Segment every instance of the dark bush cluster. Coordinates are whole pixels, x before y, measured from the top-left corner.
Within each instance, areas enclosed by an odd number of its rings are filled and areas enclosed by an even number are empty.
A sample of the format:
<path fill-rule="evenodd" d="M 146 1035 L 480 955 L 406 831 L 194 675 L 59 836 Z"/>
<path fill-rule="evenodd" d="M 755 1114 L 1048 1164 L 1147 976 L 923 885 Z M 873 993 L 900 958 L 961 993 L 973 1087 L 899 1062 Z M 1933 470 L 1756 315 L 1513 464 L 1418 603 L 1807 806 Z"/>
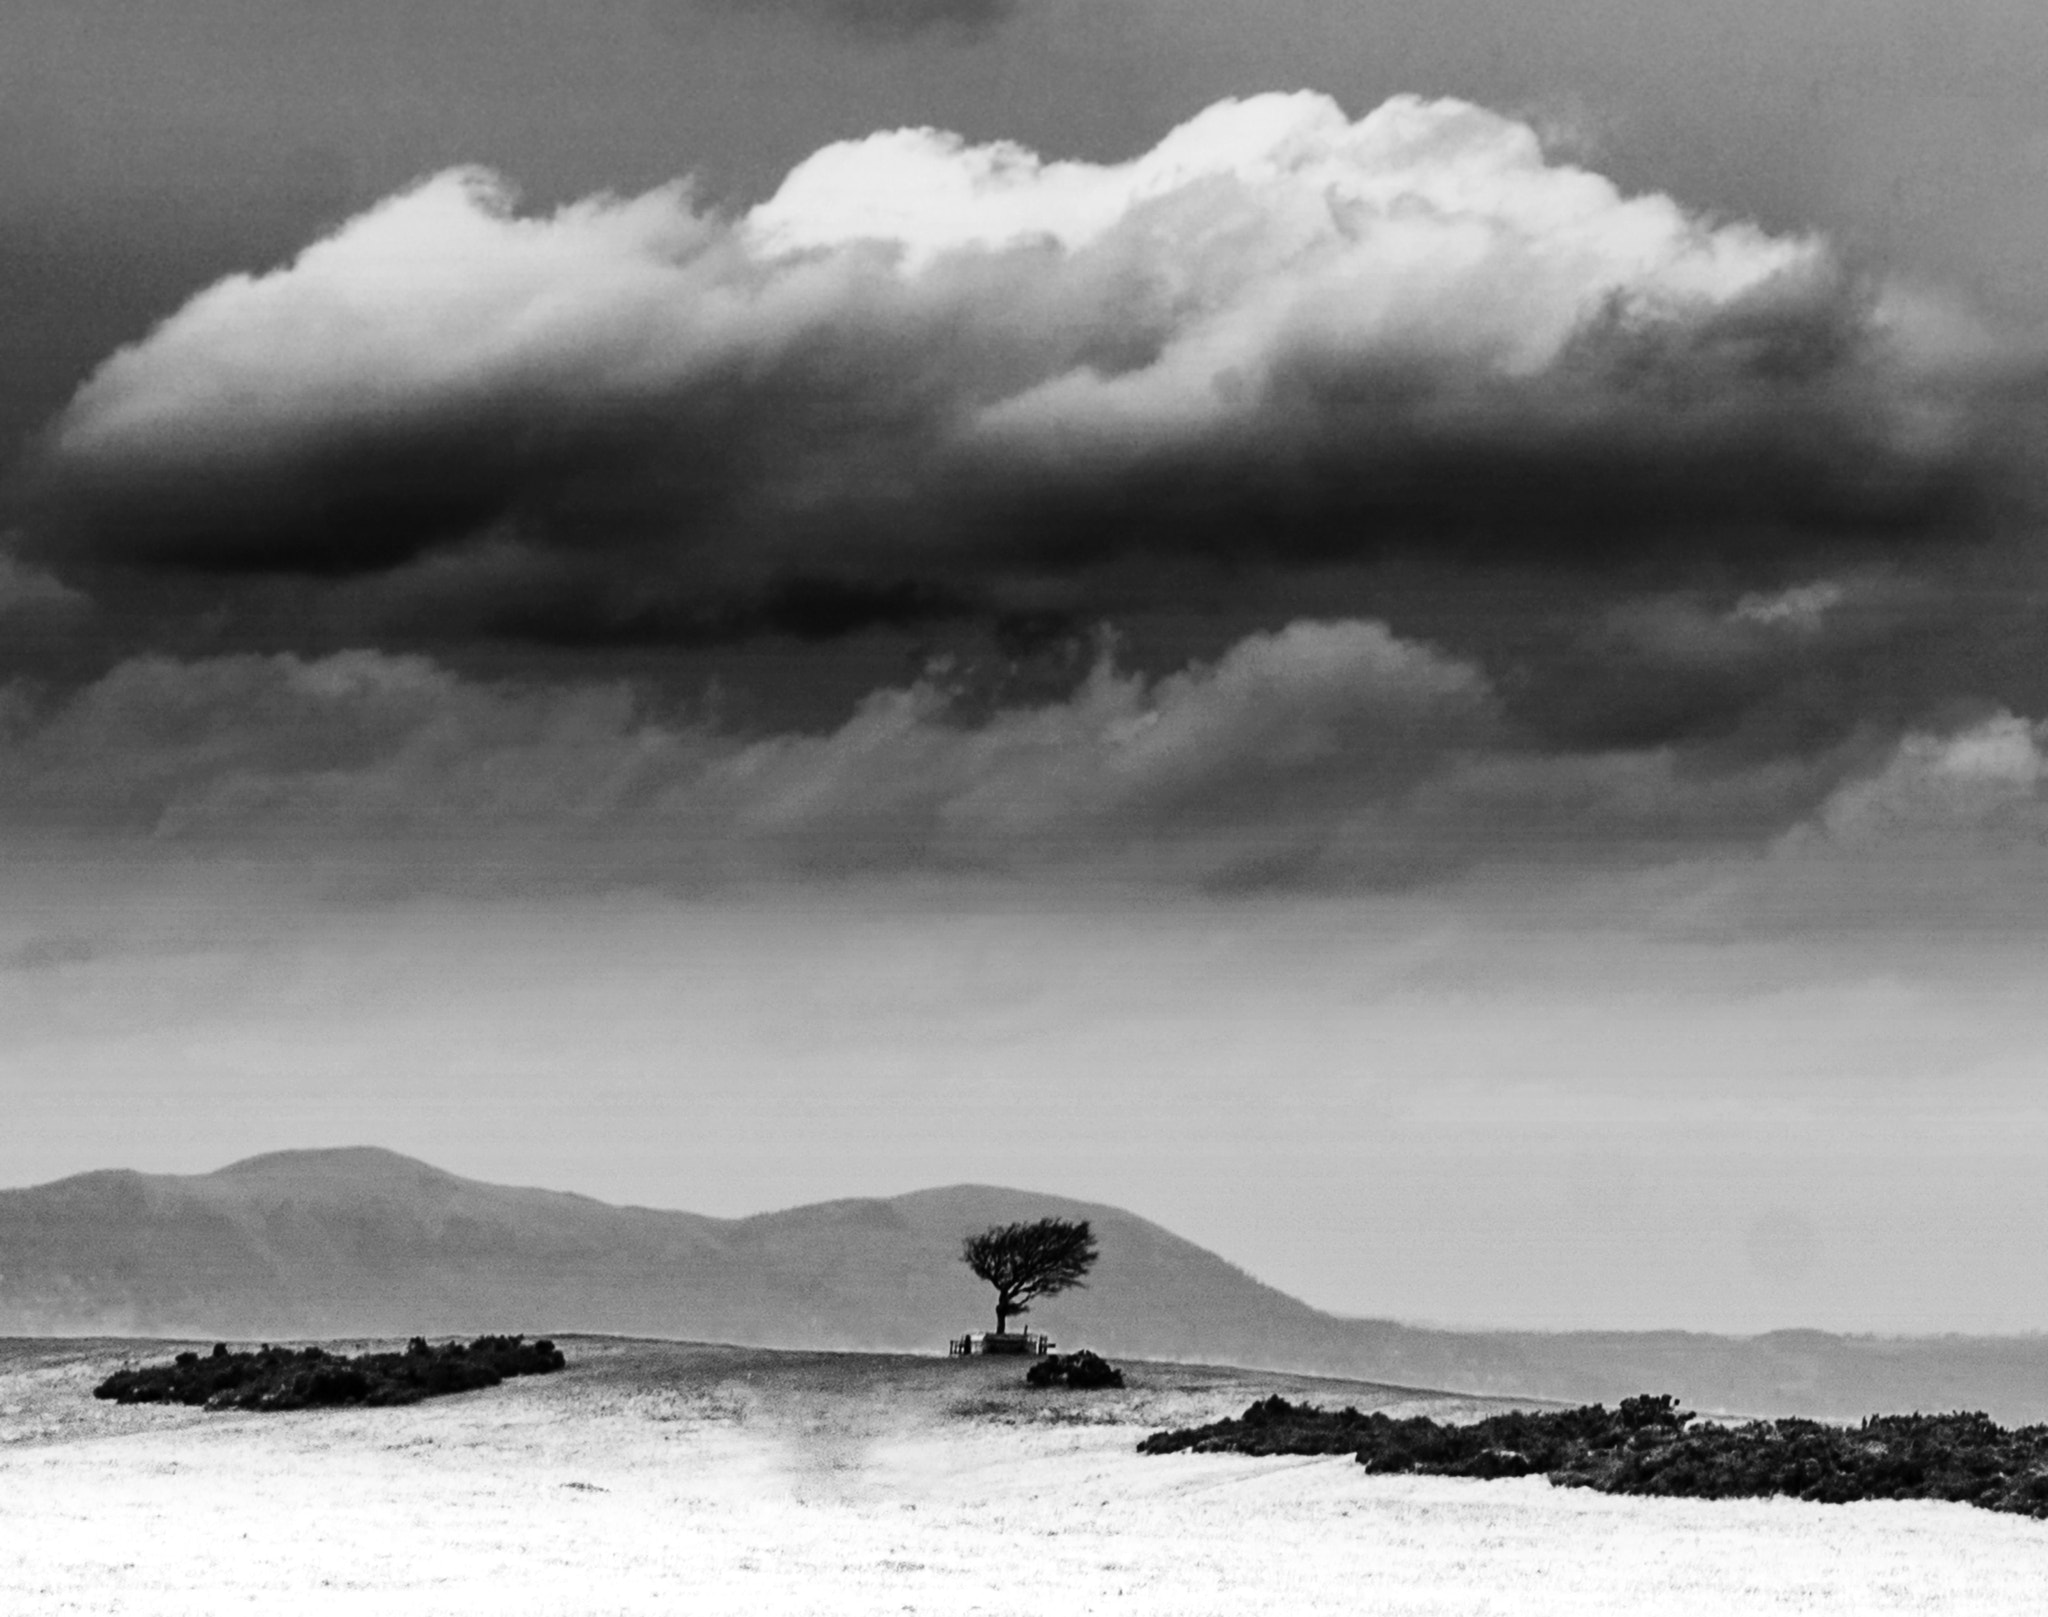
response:
<path fill-rule="evenodd" d="M 1234 1452 L 1256 1455 L 1309 1455 L 1359 1452 L 1368 1418 L 1351 1406 L 1331 1413 L 1309 1404 L 1295 1405 L 1276 1395 L 1250 1405 L 1241 1417 L 1222 1420 L 1208 1425 L 1153 1433 L 1139 1443 L 1140 1453 L 1162 1454 L 1186 1450 L 1204 1453 Z"/>
<path fill-rule="evenodd" d="M 2002 1429 L 1983 1414 L 1872 1416 L 1853 1428 L 1788 1418 L 1735 1425 L 1698 1424 L 1667 1395 L 1625 1399 L 1614 1412 L 1598 1405 L 1553 1412 L 1509 1412 L 1464 1425 L 1291 1404 L 1277 1396 L 1255 1403 L 1236 1419 L 1148 1436 L 1138 1447 L 1145 1453 L 1351 1454 L 1370 1471 L 1489 1478 L 1542 1474 L 1555 1484 L 1623 1494 L 1720 1498 L 1782 1495 L 1829 1504 L 1868 1499 L 1939 1499 L 2048 1518 L 2048 1426 Z"/>
<path fill-rule="evenodd" d="M 1032 1365 L 1026 1374 L 1026 1382 L 1033 1387 L 1064 1387 L 1084 1390 L 1124 1386 L 1123 1373 L 1093 1352 L 1084 1349 L 1071 1354 L 1049 1356 Z"/>
<path fill-rule="evenodd" d="M 1665 1443 L 1590 1454 L 1579 1465 L 1559 1467 L 1553 1481 L 1618 1493 L 1677 1495 L 1714 1498 L 1784 1495 L 1831 1504 L 1867 1499 L 1935 1499 L 1975 1504 L 1990 1509 L 2048 1518 L 2048 1425 L 2005 1430 L 1979 1412 L 1938 1415 L 1871 1416 L 1852 1429 L 1796 1419 L 1754 1422 L 1736 1427 L 1708 1425 L 1675 1434 Z"/>
<path fill-rule="evenodd" d="M 255 1351 L 234 1352 L 217 1343 L 208 1357 L 182 1351 L 171 1364 L 122 1369 L 95 1388 L 94 1397 L 125 1403 L 176 1403 L 217 1409 L 286 1410 L 344 1405 L 390 1406 L 497 1385 L 509 1377 L 550 1372 L 564 1368 L 564 1354 L 546 1339 L 528 1343 L 520 1336 L 483 1336 L 470 1343 L 452 1342 L 434 1345 L 416 1336 L 405 1351 L 339 1356 L 316 1346 L 294 1349 L 265 1345 Z"/>

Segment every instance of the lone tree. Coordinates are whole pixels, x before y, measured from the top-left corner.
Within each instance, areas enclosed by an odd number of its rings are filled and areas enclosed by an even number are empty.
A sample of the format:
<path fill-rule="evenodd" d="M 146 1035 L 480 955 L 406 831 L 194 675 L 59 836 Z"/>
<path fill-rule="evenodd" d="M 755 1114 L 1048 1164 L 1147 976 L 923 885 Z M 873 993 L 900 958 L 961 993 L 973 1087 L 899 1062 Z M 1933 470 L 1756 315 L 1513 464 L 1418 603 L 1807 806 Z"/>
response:
<path fill-rule="evenodd" d="M 962 1258 L 974 1274 L 996 1288 L 997 1335 L 1005 1334 L 1008 1318 L 1027 1313 L 1029 1300 L 1085 1285 L 1083 1278 L 1099 1257 L 1088 1222 L 1049 1217 L 1030 1222 L 995 1226 L 963 1241 Z"/>

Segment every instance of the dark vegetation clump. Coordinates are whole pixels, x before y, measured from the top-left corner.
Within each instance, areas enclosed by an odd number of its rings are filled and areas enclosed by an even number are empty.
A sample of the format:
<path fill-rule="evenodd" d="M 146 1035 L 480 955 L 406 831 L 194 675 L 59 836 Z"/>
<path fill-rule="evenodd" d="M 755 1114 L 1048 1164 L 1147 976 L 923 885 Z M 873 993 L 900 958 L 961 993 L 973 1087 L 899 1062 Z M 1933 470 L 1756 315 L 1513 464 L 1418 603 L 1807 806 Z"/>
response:
<path fill-rule="evenodd" d="M 224 1344 L 215 1344 L 210 1357 L 182 1351 L 171 1364 L 122 1369 L 94 1389 L 94 1397 L 125 1403 L 175 1403 L 217 1409 L 286 1410 L 347 1405 L 390 1406 L 497 1385 L 507 1378 L 562 1370 L 566 1359 L 550 1340 L 527 1343 L 522 1336 L 483 1336 L 468 1344 L 453 1342 L 434 1345 L 416 1336 L 405 1351 L 339 1356 L 316 1346 L 293 1349 L 266 1345 L 255 1351 L 230 1352 Z"/>
<path fill-rule="evenodd" d="M 1828 1504 L 1870 1499 L 1937 1499 L 2048 1519 L 2048 1425 L 2003 1429 L 1982 1413 L 1870 1416 L 1853 1428 L 1800 1419 L 1700 1425 L 1668 1395 L 1640 1395 L 1610 1411 L 1600 1404 L 1553 1412 L 1510 1412 L 1463 1425 L 1290 1404 L 1278 1395 L 1251 1405 L 1240 1418 L 1149 1436 L 1138 1445 L 1143 1453 L 1352 1454 L 1370 1471 L 1490 1478 L 1543 1474 L 1553 1483 L 1619 1494 L 1716 1498 L 1786 1496 Z"/>
<path fill-rule="evenodd" d="M 1071 1354 L 1048 1356 L 1033 1364 L 1024 1377 L 1030 1386 L 1043 1388 L 1062 1387 L 1085 1390 L 1124 1386 L 1124 1373 L 1091 1351 L 1081 1350 Z"/>

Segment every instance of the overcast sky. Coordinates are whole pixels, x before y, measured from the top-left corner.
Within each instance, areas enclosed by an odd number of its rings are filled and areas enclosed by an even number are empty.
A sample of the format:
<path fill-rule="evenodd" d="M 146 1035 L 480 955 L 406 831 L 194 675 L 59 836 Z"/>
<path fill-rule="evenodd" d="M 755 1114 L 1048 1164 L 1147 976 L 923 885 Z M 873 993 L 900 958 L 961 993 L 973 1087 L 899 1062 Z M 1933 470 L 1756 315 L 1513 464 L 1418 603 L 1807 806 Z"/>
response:
<path fill-rule="evenodd" d="M 1326 1308 L 1464 1323 L 2042 1330 L 2036 1254 L 2048 1143 L 2039 1054 L 2048 1030 L 2048 684 L 2041 444 L 2048 347 L 2048 12 L 2022 3 L 1246 0 L 194 0 L 178 8 L 25 0 L 0 15 L 0 698 L 0 1184 L 113 1165 L 196 1172 L 261 1149 L 376 1142 L 469 1174 L 721 1214 L 975 1178 L 1125 1204 Z"/>

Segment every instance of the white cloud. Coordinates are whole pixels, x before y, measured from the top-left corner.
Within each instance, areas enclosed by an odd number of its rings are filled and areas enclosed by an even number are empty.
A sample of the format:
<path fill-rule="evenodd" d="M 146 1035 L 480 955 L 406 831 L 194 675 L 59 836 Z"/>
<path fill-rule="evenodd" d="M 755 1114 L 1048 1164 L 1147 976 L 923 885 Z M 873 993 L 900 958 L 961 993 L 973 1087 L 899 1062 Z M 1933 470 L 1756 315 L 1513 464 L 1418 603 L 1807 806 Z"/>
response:
<path fill-rule="evenodd" d="M 201 448 L 252 456 L 338 421 L 376 420 L 529 389 L 626 393 L 655 379 L 685 351 L 717 347 L 691 263 L 721 232 L 693 212 L 683 189 L 671 187 L 628 200 L 601 197 L 560 210 L 548 219 L 519 218 L 505 184 L 481 170 L 454 170 L 381 203 L 271 274 L 231 276 L 196 296 L 141 343 L 116 353 L 82 388 L 63 425 L 63 447 L 86 457 L 123 448 L 158 457 Z M 658 313 L 670 352 L 657 358 L 643 347 L 647 320 Z"/>

